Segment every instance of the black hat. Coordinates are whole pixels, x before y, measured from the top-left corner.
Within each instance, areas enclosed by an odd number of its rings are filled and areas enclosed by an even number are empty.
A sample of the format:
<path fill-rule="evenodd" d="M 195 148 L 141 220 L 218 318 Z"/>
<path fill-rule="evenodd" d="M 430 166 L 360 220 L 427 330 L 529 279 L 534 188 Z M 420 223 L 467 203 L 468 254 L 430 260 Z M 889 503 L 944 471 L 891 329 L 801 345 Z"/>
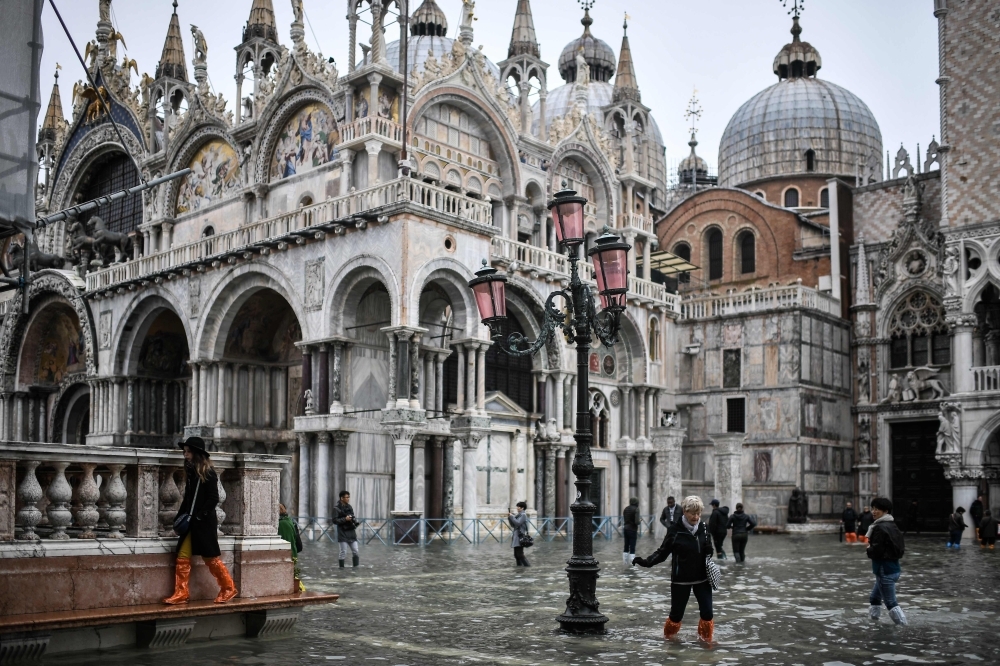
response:
<path fill-rule="evenodd" d="M 192 436 L 178 443 L 179 448 L 183 449 L 185 447 L 198 451 L 207 458 L 210 458 L 210 454 L 205 447 L 205 441 L 200 437 Z"/>
<path fill-rule="evenodd" d="M 711 499 L 710 505 L 717 506 L 721 505 L 720 504 L 720 501 L 717 499 L 713 499 L 712 501 Z"/>

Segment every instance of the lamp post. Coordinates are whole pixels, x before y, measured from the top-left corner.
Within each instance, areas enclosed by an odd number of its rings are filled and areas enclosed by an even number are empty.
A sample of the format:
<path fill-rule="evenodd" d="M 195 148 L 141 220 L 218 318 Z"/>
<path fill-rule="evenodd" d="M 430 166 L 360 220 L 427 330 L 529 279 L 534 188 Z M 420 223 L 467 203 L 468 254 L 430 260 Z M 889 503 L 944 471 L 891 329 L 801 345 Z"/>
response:
<path fill-rule="evenodd" d="M 573 632 L 603 632 L 608 618 L 600 613 L 596 593 L 599 563 L 593 556 L 592 518 L 596 509 L 589 496 L 594 467 L 591 452 L 592 435 L 589 421 L 588 364 L 593 332 L 607 347 L 617 343 L 621 314 L 625 308 L 628 276 L 627 253 L 631 248 L 607 229 L 588 253 L 593 263 L 602 310 L 598 314 L 590 288 L 579 277 L 577 247 L 584 241 L 584 206 L 587 200 L 569 189 L 557 193 L 548 206 L 552 213 L 558 241 L 565 249 L 571 271 L 569 288 L 552 292 L 546 299 L 541 334 L 532 342 L 516 331 L 504 340 L 502 326 L 506 318 L 505 287 L 507 278 L 483 262 L 483 266 L 469 283 L 474 293 L 482 321 L 490 330 L 491 338 L 503 353 L 513 356 L 533 355 L 554 336 L 557 328 L 561 328 L 568 342 L 575 342 L 577 349 L 577 415 L 574 437 L 577 445 L 572 467 L 577 491 L 576 499 L 570 508 L 573 518 L 572 556 L 568 562 L 569 595 L 565 611 L 556 618 L 563 630 Z M 562 298 L 567 308 L 566 315 L 553 304 L 556 298 Z"/>

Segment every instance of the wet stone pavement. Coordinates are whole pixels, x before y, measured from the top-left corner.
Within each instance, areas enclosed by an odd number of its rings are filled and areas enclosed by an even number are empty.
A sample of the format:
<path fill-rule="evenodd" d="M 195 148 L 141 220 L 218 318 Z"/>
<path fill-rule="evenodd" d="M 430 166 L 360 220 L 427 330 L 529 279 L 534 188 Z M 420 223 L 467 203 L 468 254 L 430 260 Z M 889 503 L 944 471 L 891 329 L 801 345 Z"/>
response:
<path fill-rule="evenodd" d="M 909 537 L 898 596 L 911 624 L 896 628 L 885 612 L 877 624 L 868 619 L 868 594 L 873 580 L 863 547 L 840 544 L 835 536 L 751 536 L 746 564 L 722 563 L 723 587 L 715 596 L 715 643 L 708 649 L 696 641 L 697 605 L 692 596 L 678 640 L 663 641 L 661 631 L 669 604 L 669 562 L 652 569 L 624 569 L 621 558 L 621 539 L 595 541 L 595 552 L 603 566 L 597 589 L 602 611 L 611 618 L 606 635 L 594 637 L 560 635 L 554 617 L 563 610 L 568 585 L 563 568 L 571 550 L 568 541 L 540 542 L 528 551 L 532 568 L 515 568 L 509 543 L 418 547 L 362 546 L 360 568 L 339 570 L 335 544 L 307 543 L 301 562 L 309 589 L 341 593 L 338 604 L 305 609 L 293 634 L 255 641 L 224 639 L 156 653 L 125 650 L 46 660 L 46 664 L 159 665 L 190 663 L 202 665 L 342 664 L 789 664 L 837 666 L 845 664 L 996 664 L 1000 659 L 1000 551 L 984 552 L 970 546 L 959 552 L 944 549 L 944 537 Z M 647 556 L 658 545 L 652 537 L 640 537 L 638 553 Z"/>

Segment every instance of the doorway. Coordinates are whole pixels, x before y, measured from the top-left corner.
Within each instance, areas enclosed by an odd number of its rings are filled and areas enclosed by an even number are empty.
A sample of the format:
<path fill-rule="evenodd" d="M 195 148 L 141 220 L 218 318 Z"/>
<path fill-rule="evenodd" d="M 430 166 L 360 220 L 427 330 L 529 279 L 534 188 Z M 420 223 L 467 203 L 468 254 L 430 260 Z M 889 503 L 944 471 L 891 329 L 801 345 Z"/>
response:
<path fill-rule="evenodd" d="M 952 510 L 952 486 L 945 477 L 942 465 L 935 459 L 937 424 L 934 420 L 891 424 L 891 472 L 894 515 L 904 529 L 939 532 L 946 531 L 948 517 Z"/>

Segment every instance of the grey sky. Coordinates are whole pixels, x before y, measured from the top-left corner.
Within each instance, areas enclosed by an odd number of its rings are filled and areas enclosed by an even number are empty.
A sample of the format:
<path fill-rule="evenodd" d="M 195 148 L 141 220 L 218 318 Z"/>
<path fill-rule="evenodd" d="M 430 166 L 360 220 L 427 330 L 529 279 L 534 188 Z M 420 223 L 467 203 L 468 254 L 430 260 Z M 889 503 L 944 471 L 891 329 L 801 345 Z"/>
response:
<path fill-rule="evenodd" d="M 717 161 L 718 142 L 732 114 L 748 99 L 777 80 L 771 70 L 774 55 L 790 38 L 791 21 L 779 0 L 598 0 L 592 10 L 594 34 L 620 51 L 624 11 L 630 13 L 629 37 L 644 102 L 651 108 L 665 138 L 668 165 L 687 154 L 688 129 L 683 113 L 695 86 L 704 112 L 698 128 L 699 152 L 713 167 Z M 871 108 L 882 130 L 884 147 L 894 154 L 902 141 L 912 154 L 918 142 L 922 150 L 939 130 L 937 32 L 932 0 L 805 0 L 802 38 L 818 48 L 824 64 L 818 75 L 855 93 Z M 213 85 L 235 109 L 235 52 L 252 0 L 179 0 L 179 13 L 189 70 L 192 55 L 190 23 L 200 26 L 209 44 L 209 75 Z M 171 0 L 113 0 L 113 20 L 128 44 L 128 57 L 138 61 L 140 72 L 153 73 L 161 52 L 172 7 Z M 582 32 L 580 8 L 575 0 L 531 0 L 543 60 L 549 63 L 549 90 L 563 83 L 556 66 L 563 47 Z M 307 16 L 306 39 L 311 47 L 336 58 L 341 73 L 346 72 L 347 52 L 346 0 L 303 0 Z M 488 57 L 495 62 L 505 59 L 517 0 L 477 0 L 474 44 L 483 46 Z M 83 74 L 48 3 L 44 11 L 43 97 L 47 99 L 54 63 L 60 62 L 64 108 L 70 112 L 72 83 Z M 55 0 L 81 49 L 94 35 L 98 11 L 98 0 Z M 293 17 L 289 0 L 274 0 L 281 41 L 289 46 L 288 27 Z M 462 0 L 436 0 L 449 17 L 449 36 L 456 37 Z M 390 42 L 399 36 L 395 24 L 387 30 Z M 359 26 L 359 41 L 368 41 L 366 26 Z M 423 0 L 410 0 L 411 11 Z"/>

